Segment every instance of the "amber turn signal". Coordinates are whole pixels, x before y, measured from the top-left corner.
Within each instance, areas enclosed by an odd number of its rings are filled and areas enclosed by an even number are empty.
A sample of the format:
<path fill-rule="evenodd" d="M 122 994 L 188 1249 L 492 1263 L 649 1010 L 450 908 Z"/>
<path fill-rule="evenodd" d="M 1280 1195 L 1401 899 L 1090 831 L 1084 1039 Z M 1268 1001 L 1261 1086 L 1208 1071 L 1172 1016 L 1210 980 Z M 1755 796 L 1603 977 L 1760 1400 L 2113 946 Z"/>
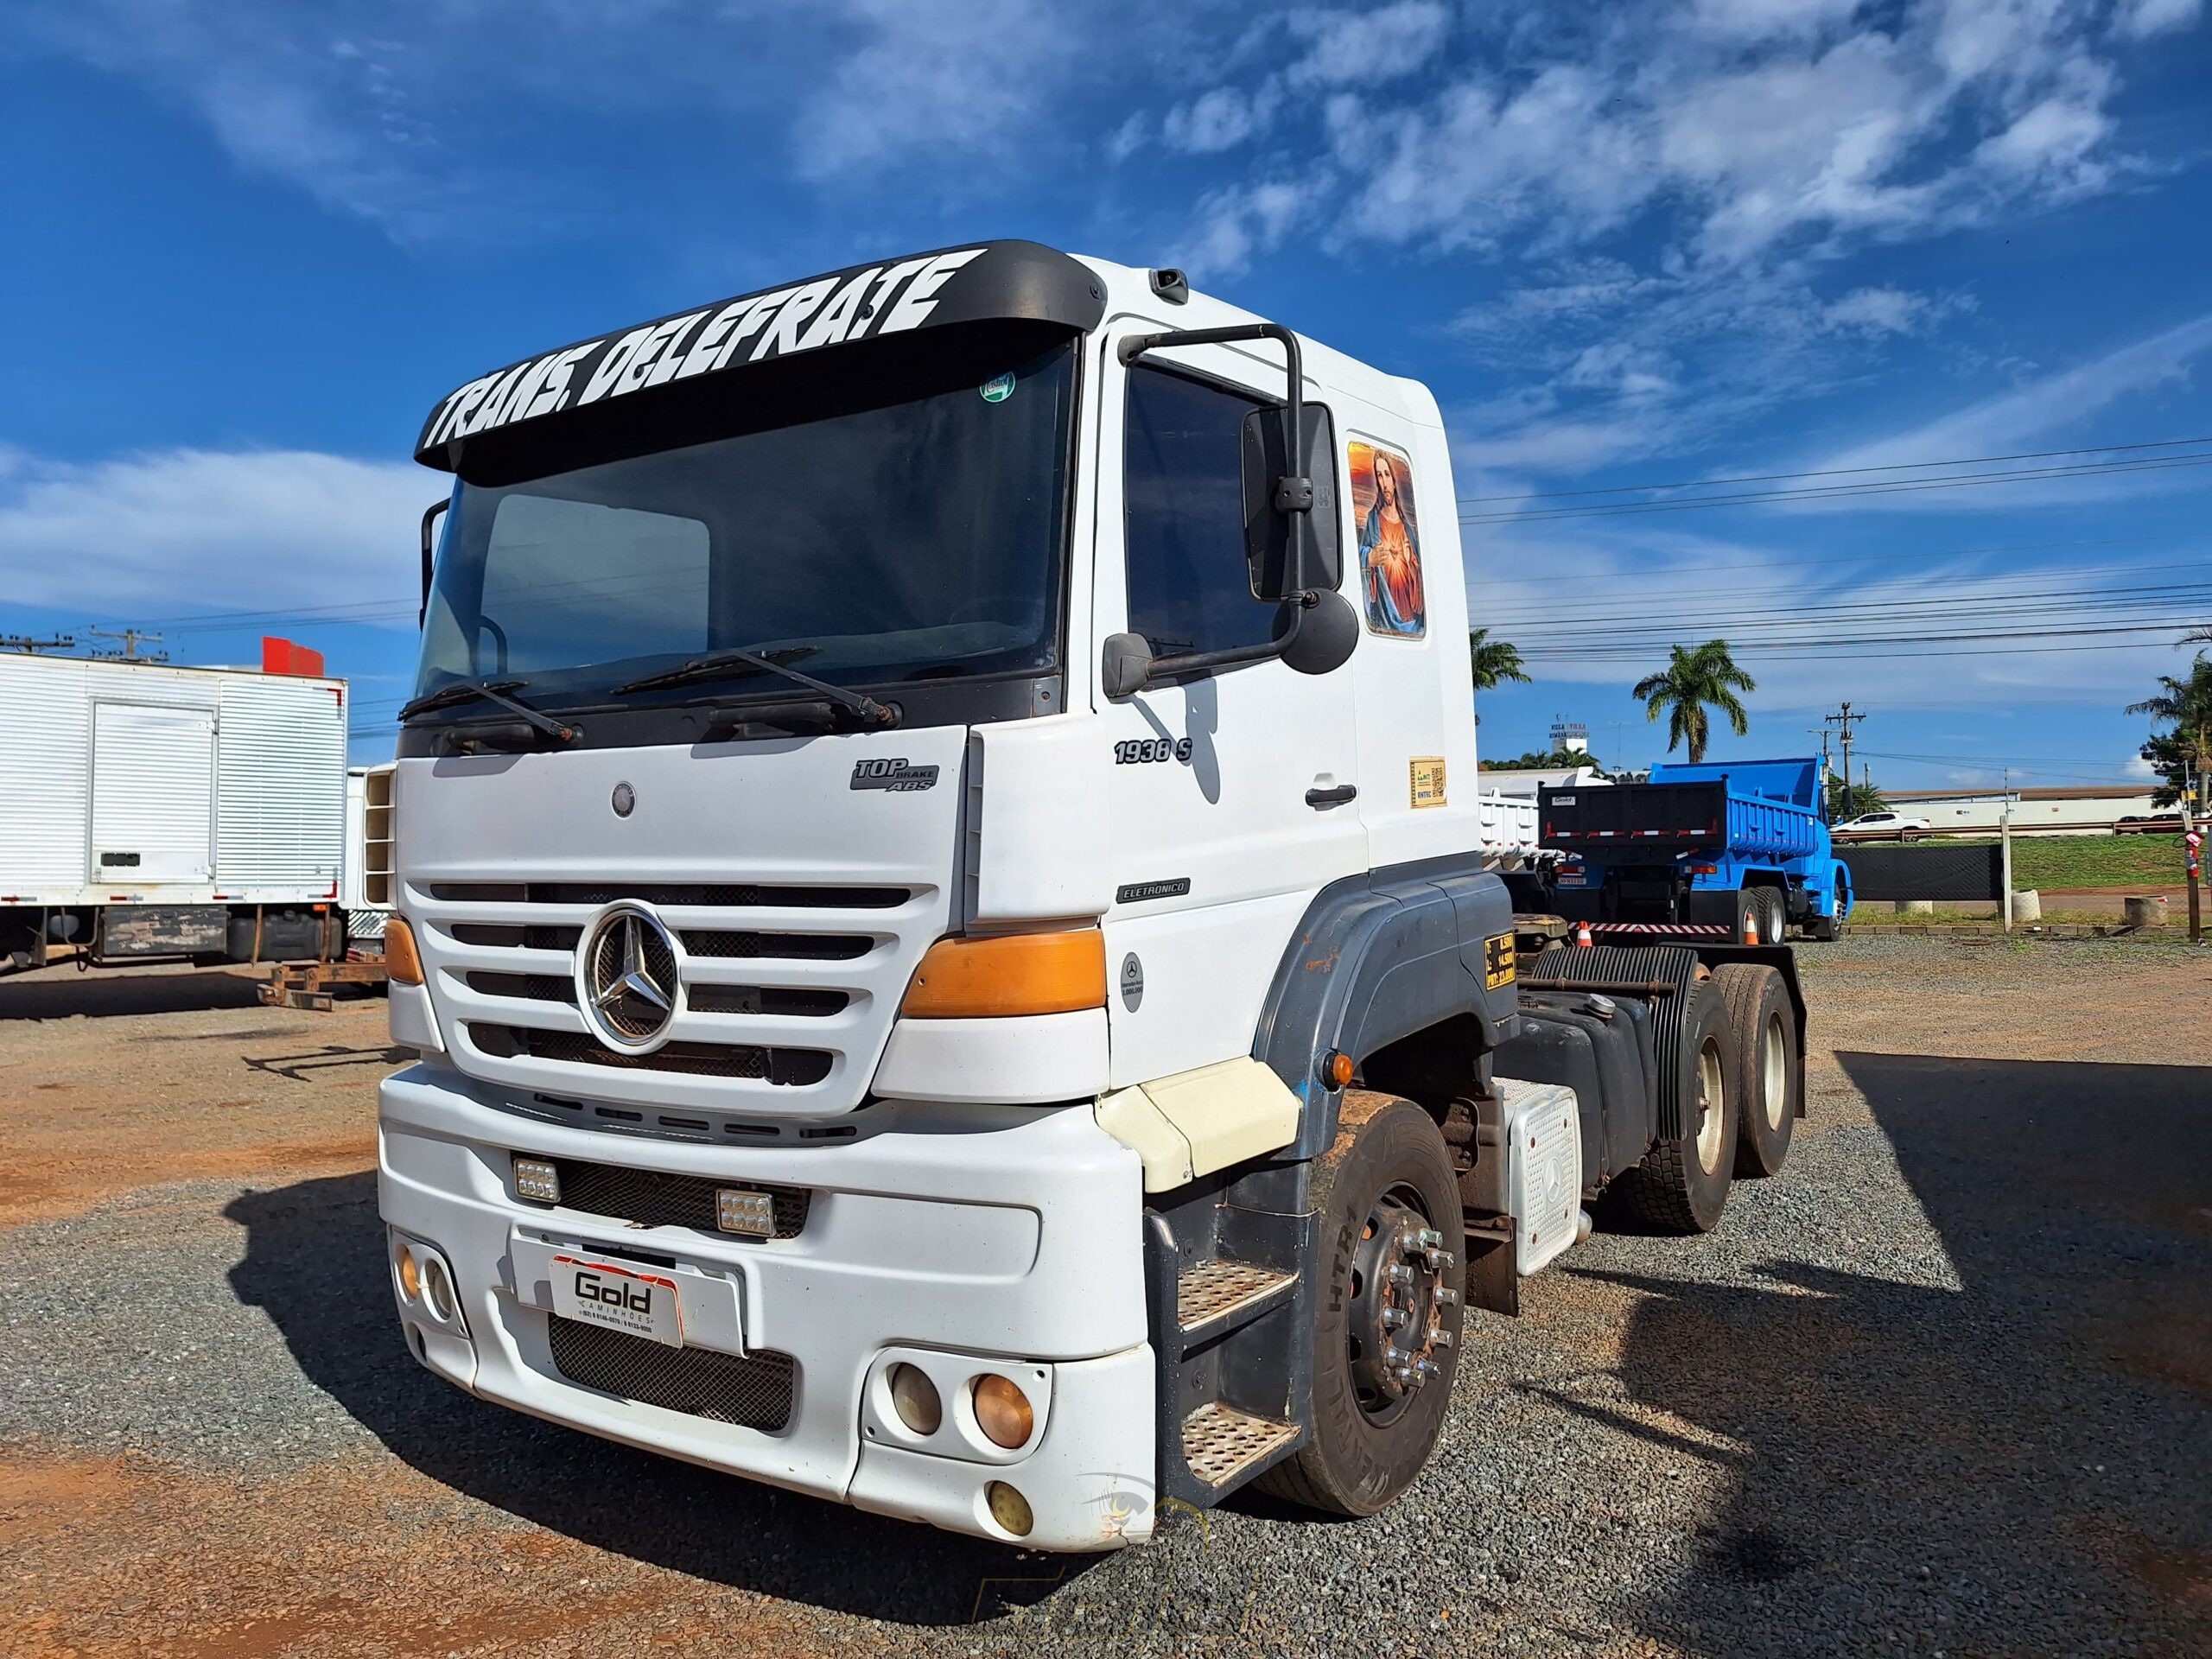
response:
<path fill-rule="evenodd" d="M 992 1017 L 1059 1013 L 1104 1007 L 1106 998 L 1105 955 L 1102 934 L 1096 927 L 1052 932 L 940 940 L 929 950 L 914 975 L 901 1006 L 902 1016 L 916 1018 Z"/>
<path fill-rule="evenodd" d="M 1034 1428 L 1034 1412 L 1030 1402 L 1019 1386 L 1003 1375 L 988 1374 L 975 1380 L 972 1399 L 977 1424 L 988 1439 L 1003 1449 L 1017 1449 L 1027 1442 Z"/>
<path fill-rule="evenodd" d="M 416 945 L 410 925 L 395 914 L 386 919 L 384 940 L 384 949 L 388 978 L 391 982 L 420 987 L 424 982 L 424 975 Z"/>

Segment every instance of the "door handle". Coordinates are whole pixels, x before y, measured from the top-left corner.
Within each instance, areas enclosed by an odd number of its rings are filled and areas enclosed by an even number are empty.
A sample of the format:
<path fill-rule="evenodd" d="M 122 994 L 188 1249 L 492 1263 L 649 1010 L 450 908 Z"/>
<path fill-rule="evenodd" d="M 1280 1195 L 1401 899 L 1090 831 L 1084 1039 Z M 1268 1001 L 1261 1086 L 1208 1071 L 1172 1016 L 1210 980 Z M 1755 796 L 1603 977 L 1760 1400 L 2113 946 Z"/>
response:
<path fill-rule="evenodd" d="M 1311 788 L 1306 792 L 1305 800 L 1309 806 L 1318 809 L 1350 803 L 1357 798 L 1357 791 L 1356 786 L 1349 785 L 1339 785 L 1327 788 Z"/>

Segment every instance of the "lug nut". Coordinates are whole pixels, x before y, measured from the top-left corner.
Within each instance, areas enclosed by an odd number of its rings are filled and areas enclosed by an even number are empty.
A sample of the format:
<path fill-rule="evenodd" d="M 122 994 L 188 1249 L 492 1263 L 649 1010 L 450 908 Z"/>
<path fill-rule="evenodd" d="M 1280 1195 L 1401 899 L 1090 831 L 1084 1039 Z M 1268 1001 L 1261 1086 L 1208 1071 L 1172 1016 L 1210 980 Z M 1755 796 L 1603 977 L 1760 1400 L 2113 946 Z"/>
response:
<path fill-rule="evenodd" d="M 1451 1332 L 1444 1330 L 1438 1330 L 1432 1332 L 1430 1338 L 1430 1344 L 1434 1349 L 1447 1351 L 1455 1346 L 1455 1338 Z"/>
<path fill-rule="evenodd" d="M 1407 1286 L 1412 1282 L 1412 1270 L 1402 1264 L 1392 1263 L 1385 1268 L 1384 1275 L 1387 1281 L 1394 1285 Z"/>
<path fill-rule="evenodd" d="M 1409 1316 L 1405 1310 L 1393 1306 L 1382 1309 L 1379 1319 L 1384 1329 L 1394 1332 L 1409 1323 Z"/>
<path fill-rule="evenodd" d="M 1433 1376 L 1440 1375 L 1441 1368 L 1425 1357 L 1417 1357 L 1412 1363 L 1412 1368 L 1418 1377 L 1424 1382 Z"/>
<path fill-rule="evenodd" d="M 1433 1229 L 1421 1230 L 1416 1236 L 1419 1244 L 1425 1248 L 1440 1246 L 1445 1242 L 1441 1231 Z"/>
<path fill-rule="evenodd" d="M 1459 1294 L 1448 1287 L 1439 1287 L 1432 1293 L 1432 1302 L 1438 1306 L 1449 1306 L 1458 1305 L 1460 1300 Z"/>
<path fill-rule="evenodd" d="M 1402 1387 L 1419 1388 L 1424 1380 L 1414 1367 L 1408 1365 L 1401 1365 L 1392 1370 L 1391 1376 Z"/>
<path fill-rule="evenodd" d="M 1452 1252 L 1435 1248 L 1430 1248 L 1425 1253 L 1424 1258 L 1427 1265 L 1431 1270 L 1438 1272 L 1448 1272 L 1456 1265 L 1457 1256 Z"/>

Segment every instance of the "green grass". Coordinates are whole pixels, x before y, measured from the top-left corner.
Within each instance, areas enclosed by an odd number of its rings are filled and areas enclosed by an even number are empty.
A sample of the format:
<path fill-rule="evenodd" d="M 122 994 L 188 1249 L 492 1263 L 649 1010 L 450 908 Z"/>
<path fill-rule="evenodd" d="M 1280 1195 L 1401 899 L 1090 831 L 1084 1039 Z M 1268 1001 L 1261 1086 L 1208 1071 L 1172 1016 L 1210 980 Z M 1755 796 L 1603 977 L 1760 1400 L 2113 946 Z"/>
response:
<path fill-rule="evenodd" d="M 2121 836 L 2097 836 L 2016 835 L 2012 843 L 2013 886 L 2020 890 L 2179 886 L 2185 879 L 2181 837 L 2177 835 L 2148 834 Z M 1960 844 L 1956 840 L 1921 844 Z"/>

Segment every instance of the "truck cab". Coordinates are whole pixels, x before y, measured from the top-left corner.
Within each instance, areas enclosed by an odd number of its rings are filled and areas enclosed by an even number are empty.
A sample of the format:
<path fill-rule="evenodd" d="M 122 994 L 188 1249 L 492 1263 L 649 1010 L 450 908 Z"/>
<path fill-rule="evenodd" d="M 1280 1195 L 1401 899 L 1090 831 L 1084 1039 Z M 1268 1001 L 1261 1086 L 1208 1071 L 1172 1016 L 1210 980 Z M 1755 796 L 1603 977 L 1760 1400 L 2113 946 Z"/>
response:
<path fill-rule="evenodd" d="M 1503 1084 L 1496 1062 L 1548 1014 L 1521 1007 L 1510 902 L 1484 842 L 1463 644 L 1467 611 L 1449 458 L 1431 394 L 1152 271 L 1000 241 L 876 262 L 608 333 L 469 380 L 432 409 L 416 455 L 454 483 L 425 521 L 423 653 L 390 787 L 393 1036 L 420 1058 L 380 1086 L 380 1197 L 402 1327 L 423 1363 L 480 1397 L 730 1472 L 983 1536 L 1074 1550 L 1141 1541 L 1166 1499 L 1202 1507 L 1255 1477 L 1342 1512 L 1381 1507 L 1420 1469 L 1440 1424 L 1465 1301 L 1509 1302 L 1525 1211 L 1554 1254 L 1624 1147 L 1659 1134 L 1733 1165 L 1740 1064 L 1686 952 L 1669 969 L 1714 1030 L 1710 1110 L 1637 1071 L 1634 1013 L 1527 1065 L 1611 1082 Z M 1509 1169 L 1505 1128 L 1548 1112 L 1573 1155 Z"/>

